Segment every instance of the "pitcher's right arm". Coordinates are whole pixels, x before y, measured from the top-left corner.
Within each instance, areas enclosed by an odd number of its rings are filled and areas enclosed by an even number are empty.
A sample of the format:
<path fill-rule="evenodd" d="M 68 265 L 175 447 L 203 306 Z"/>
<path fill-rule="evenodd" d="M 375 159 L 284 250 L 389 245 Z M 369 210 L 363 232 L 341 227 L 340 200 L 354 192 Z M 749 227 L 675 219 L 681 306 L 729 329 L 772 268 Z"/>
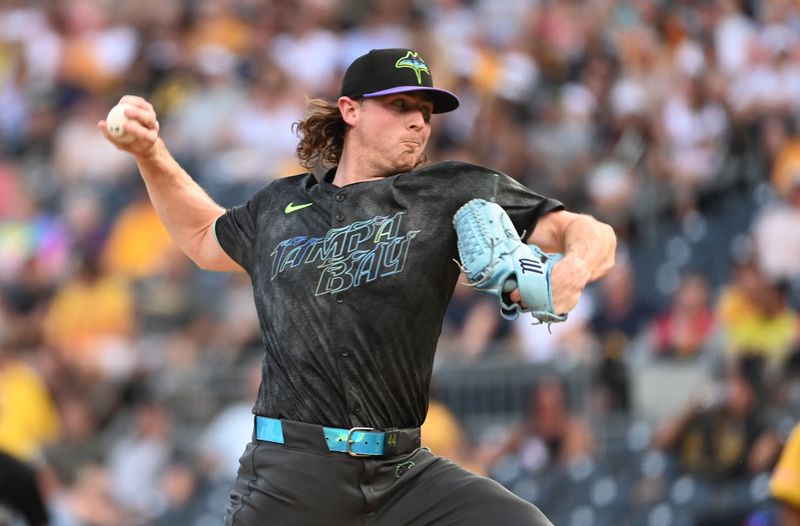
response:
<path fill-rule="evenodd" d="M 165 227 L 180 249 L 202 269 L 221 271 L 242 271 L 241 267 L 227 255 L 218 242 L 214 230 L 216 221 L 226 210 L 215 202 L 174 159 L 159 136 L 159 124 L 153 106 L 140 96 L 124 95 L 118 103 L 131 106 L 124 111 L 128 120 L 124 125 L 125 137 L 132 137 L 129 143 L 117 140 L 107 131 L 105 119 L 97 123 L 105 137 L 119 149 L 134 156 L 152 204 Z"/>

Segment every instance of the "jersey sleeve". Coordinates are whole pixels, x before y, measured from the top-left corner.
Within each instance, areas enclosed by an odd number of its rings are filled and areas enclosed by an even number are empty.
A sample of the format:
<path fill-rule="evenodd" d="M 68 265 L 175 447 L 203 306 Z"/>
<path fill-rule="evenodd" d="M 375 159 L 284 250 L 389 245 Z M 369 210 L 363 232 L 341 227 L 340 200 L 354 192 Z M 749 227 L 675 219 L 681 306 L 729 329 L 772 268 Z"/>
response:
<path fill-rule="evenodd" d="M 559 201 L 538 194 L 507 175 L 500 173 L 489 177 L 498 179 L 496 201 L 508 214 L 520 235 L 530 236 L 540 218 L 550 212 L 565 209 L 564 205 Z"/>
<path fill-rule="evenodd" d="M 795 507 L 800 508 L 800 425 L 796 425 L 783 450 L 780 458 L 774 470 L 770 483 L 770 487 L 771 495 L 776 499 Z"/>
<path fill-rule="evenodd" d="M 473 199 L 482 199 L 495 202 L 506 211 L 520 235 L 530 235 L 540 218 L 550 212 L 564 209 L 564 205 L 559 201 L 540 195 L 509 176 L 482 166 L 455 161 L 448 161 L 431 166 L 431 170 L 436 177 L 446 179 L 442 189 L 447 201 L 458 207 Z"/>
<path fill-rule="evenodd" d="M 265 188 L 257 193 L 249 200 L 245 204 L 232 207 L 216 220 L 214 229 L 217 240 L 224 251 L 248 273 L 252 275 L 252 268 L 254 249 L 260 216 L 266 208 L 267 193 Z"/>

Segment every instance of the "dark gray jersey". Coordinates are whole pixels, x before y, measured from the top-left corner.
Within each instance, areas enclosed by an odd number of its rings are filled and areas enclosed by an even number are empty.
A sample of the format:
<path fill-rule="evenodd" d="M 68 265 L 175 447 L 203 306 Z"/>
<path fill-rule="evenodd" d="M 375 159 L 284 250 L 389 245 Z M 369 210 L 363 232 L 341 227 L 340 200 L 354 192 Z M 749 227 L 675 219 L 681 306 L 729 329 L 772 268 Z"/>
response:
<path fill-rule="evenodd" d="M 559 202 L 539 196 L 512 179 L 479 166 L 446 161 L 383 179 L 340 187 L 332 185 L 333 170 L 320 183 L 309 173 L 274 181 L 253 196 L 245 205 L 233 208 L 217 221 L 216 233 L 222 248 L 250 274 L 266 355 L 263 366 L 263 380 L 254 411 L 265 416 L 338 427 L 365 426 L 383 428 L 420 426 L 426 414 L 434 353 L 446 308 L 458 277 L 456 235 L 451 221 L 459 206 L 474 198 L 495 199 L 508 213 L 519 232 L 531 232 L 542 215 L 562 207 Z"/>

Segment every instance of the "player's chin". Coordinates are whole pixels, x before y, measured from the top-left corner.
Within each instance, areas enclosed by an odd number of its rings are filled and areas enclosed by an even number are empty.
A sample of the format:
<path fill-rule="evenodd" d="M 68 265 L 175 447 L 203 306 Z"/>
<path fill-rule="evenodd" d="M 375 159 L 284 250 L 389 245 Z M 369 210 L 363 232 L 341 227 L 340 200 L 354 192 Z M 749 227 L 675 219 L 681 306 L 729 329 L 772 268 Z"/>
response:
<path fill-rule="evenodd" d="M 409 152 L 402 155 L 398 163 L 398 167 L 399 171 L 403 172 L 412 170 L 424 162 L 424 157 L 421 152 Z"/>

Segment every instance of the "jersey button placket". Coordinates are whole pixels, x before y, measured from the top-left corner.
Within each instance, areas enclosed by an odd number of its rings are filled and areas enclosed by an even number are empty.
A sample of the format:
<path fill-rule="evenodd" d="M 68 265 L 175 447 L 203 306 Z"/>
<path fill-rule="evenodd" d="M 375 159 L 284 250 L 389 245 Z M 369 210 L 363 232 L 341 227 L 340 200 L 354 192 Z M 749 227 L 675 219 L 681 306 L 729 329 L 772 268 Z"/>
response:
<path fill-rule="evenodd" d="M 344 222 L 345 218 L 345 214 L 343 208 L 338 203 L 343 203 L 346 199 L 346 195 L 345 191 L 340 191 L 334 195 L 333 198 L 337 204 L 333 205 L 333 218 L 336 223 L 340 223 Z"/>
<path fill-rule="evenodd" d="M 340 348 L 338 351 L 337 367 L 340 378 L 345 382 L 351 375 L 350 369 L 353 365 L 352 358 L 352 349 L 346 348 Z M 342 204 L 346 199 L 345 192 L 340 191 L 333 196 L 334 203 L 332 209 L 333 228 L 341 228 L 346 219 L 344 207 Z M 342 306 L 345 302 L 345 296 L 343 292 L 333 293 L 331 297 L 333 308 L 331 312 L 334 328 L 340 323 L 345 315 L 345 310 L 336 308 Z M 353 404 L 358 405 L 353 399 L 348 391 L 345 395 L 347 404 L 350 408 L 351 418 L 357 416 L 358 411 L 354 411 Z"/>

